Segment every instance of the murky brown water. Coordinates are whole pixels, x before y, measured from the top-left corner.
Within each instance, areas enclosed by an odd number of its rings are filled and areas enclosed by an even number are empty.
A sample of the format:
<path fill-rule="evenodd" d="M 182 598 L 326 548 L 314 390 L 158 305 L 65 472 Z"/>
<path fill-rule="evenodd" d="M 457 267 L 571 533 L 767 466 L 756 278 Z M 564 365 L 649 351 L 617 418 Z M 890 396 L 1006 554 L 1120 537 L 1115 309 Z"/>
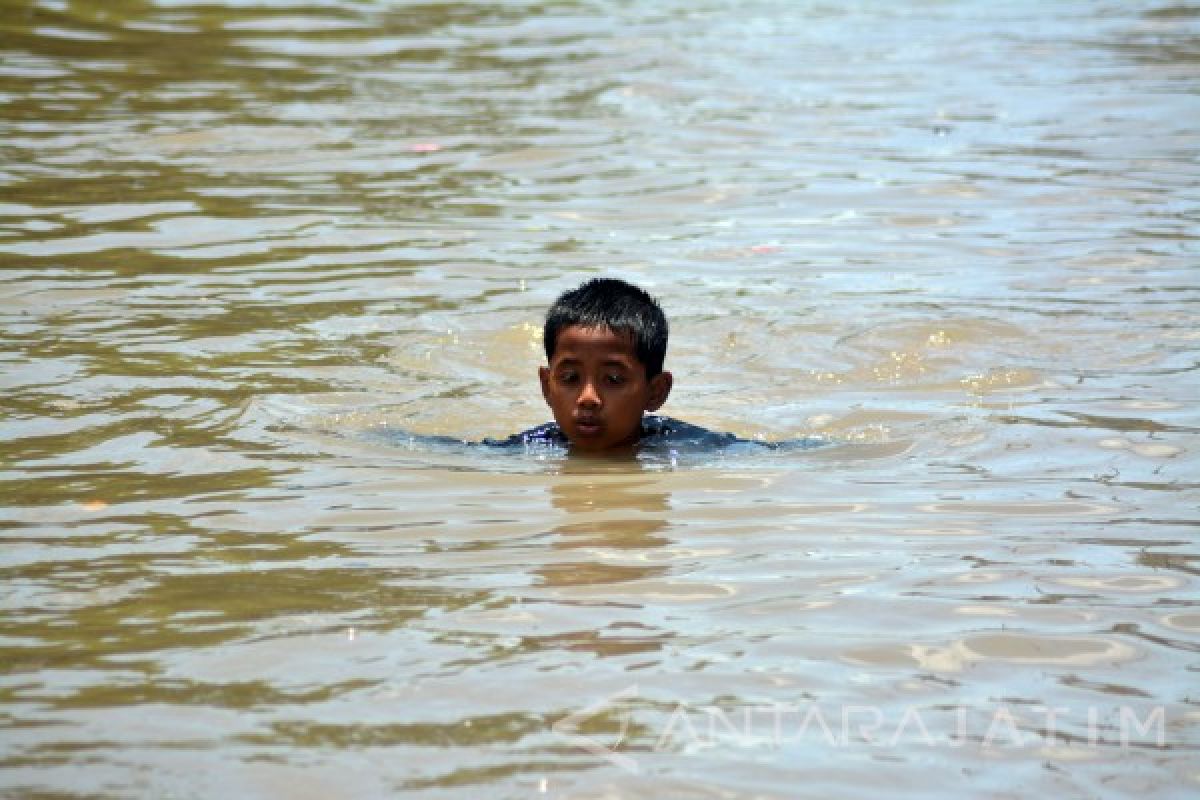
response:
<path fill-rule="evenodd" d="M 831 3 L 782 0 L 558 3 L 0 2 L 0 287 L 3 346 L 3 498 L 0 513 L 0 792 L 22 797 L 1186 797 L 1200 792 L 1199 363 L 1200 10 L 1155 1 Z M 508 433 L 548 419 L 535 387 L 540 313 L 558 292 L 600 272 L 637 280 L 661 297 L 673 321 L 671 415 L 751 436 L 826 435 L 840 444 L 815 452 L 678 467 L 405 451 L 366 435 L 381 426 L 471 438 Z"/>

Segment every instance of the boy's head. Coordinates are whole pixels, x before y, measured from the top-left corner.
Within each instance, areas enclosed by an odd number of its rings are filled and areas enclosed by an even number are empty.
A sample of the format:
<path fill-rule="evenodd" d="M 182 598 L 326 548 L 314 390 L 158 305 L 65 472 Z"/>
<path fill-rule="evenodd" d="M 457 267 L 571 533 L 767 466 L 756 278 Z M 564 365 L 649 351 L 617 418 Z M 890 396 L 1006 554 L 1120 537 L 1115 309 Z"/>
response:
<path fill-rule="evenodd" d="M 671 389 L 672 375 L 662 369 L 668 338 L 668 323 L 659 305 L 644 291 L 618 279 L 594 279 L 560 296 L 547 313 L 543 338 L 549 365 L 538 370 L 543 394 L 559 426 L 575 448 L 592 451 L 605 450 L 635 442 L 640 434 L 642 411 L 656 411 L 665 401 Z"/>

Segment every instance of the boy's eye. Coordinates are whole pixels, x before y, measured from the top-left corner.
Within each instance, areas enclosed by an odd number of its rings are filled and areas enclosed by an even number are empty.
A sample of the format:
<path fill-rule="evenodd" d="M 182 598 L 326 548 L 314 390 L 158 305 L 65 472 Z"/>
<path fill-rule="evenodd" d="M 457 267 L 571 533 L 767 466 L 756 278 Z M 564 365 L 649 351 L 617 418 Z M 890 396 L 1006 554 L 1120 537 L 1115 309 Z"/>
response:
<path fill-rule="evenodd" d="M 560 382 L 568 384 L 573 383 L 578 379 L 578 374 L 574 371 L 567 370 L 560 372 L 558 377 Z"/>
<path fill-rule="evenodd" d="M 625 381 L 625 377 L 618 373 L 611 373 L 606 376 L 606 378 L 609 384 L 614 386 L 623 384 Z"/>

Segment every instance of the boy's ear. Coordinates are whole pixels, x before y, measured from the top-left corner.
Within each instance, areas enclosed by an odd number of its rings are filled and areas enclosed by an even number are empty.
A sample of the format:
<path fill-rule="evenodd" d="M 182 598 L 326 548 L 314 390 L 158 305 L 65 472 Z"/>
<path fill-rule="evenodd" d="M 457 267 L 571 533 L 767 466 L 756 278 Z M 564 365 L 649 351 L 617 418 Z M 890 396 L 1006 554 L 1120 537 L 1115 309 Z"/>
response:
<path fill-rule="evenodd" d="M 538 373 L 543 397 L 548 406 L 550 405 L 549 386 L 550 372 L 548 367 L 540 367 Z"/>
<path fill-rule="evenodd" d="M 663 371 L 649 381 L 650 390 L 645 410 L 652 412 L 657 411 L 666 401 L 673 385 L 673 377 L 671 373 Z"/>

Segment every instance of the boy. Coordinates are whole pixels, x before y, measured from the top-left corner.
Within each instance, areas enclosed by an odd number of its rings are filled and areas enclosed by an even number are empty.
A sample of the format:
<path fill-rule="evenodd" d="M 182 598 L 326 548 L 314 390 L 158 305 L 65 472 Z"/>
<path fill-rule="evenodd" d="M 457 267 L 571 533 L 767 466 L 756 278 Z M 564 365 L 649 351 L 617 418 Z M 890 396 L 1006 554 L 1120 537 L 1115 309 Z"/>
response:
<path fill-rule="evenodd" d="M 409 449 L 472 446 L 513 450 L 567 449 L 572 453 L 616 455 L 634 454 L 651 462 L 658 458 L 675 465 L 679 456 L 805 449 L 826 444 L 821 438 L 805 438 L 776 442 L 743 439 L 731 433 L 718 433 L 668 417 L 644 414 L 658 410 L 668 398 L 674 381 L 671 373 L 663 370 L 668 338 L 667 319 L 656 301 L 643 290 L 619 279 L 597 278 L 561 295 L 548 311 L 542 335 L 548 364 L 538 370 L 544 399 L 552 410 L 555 421 L 499 440 L 488 438 L 474 444 L 445 436 L 419 436 L 403 431 L 382 431 L 383 435 Z"/>
<path fill-rule="evenodd" d="M 643 412 L 654 412 L 664 404 L 672 387 L 674 377 L 663 369 L 668 337 L 668 323 L 659 305 L 643 290 L 618 279 L 595 279 L 561 295 L 547 313 L 543 336 L 548 365 L 538 370 L 543 397 L 551 409 L 558 429 L 576 451 L 593 452 L 627 448 L 641 440 Z"/>
<path fill-rule="evenodd" d="M 625 454 L 639 445 L 685 443 L 720 447 L 741 441 L 731 434 L 719 434 L 666 417 L 642 416 L 663 406 L 673 385 L 673 375 L 663 369 L 668 337 L 668 323 L 658 303 L 643 290 L 619 279 L 597 278 L 561 295 L 547 313 L 543 336 L 548 365 L 538 370 L 543 397 L 553 412 L 555 421 L 500 441 L 484 440 L 484 445 L 567 445 L 572 452 Z"/>

